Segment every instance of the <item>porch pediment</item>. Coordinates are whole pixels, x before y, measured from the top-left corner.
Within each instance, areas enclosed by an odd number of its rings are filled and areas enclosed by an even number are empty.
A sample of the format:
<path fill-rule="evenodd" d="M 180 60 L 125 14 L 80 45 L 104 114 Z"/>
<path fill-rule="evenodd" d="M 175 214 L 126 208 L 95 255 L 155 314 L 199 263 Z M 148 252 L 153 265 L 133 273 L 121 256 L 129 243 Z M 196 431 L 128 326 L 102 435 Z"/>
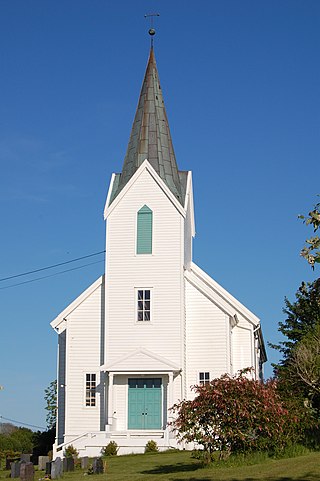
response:
<path fill-rule="evenodd" d="M 141 348 L 119 358 L 113 362 L 105 364 L 101 367 L 101 371 L 116 372 L 169 372 L 180 371 L 181 368 L 174 363 L 161 356 L 143 348 Z"/>

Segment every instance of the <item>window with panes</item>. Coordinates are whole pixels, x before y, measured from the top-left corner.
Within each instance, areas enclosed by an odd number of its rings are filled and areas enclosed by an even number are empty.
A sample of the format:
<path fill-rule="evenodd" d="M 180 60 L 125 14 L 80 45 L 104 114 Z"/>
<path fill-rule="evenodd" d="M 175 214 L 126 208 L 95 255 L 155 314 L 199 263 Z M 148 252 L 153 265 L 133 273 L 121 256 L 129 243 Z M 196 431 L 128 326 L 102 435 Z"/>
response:
<path fill-rule="evenodd" d="M 137 292 L 137 321 L 141 322 L 142 321 L 150 321 L 151 319 L 151 290 L 149 289 L 138 289 Z"/>
<path fill-rule="evenodd" d="M 87 375 L 86 373 L 86 388 L 85 405 L 88 406 L 92 407 L 96 406 L 96 374 L 92 374 L 88 373 Z"/>
<path fill-rule="evenodd" d="M 208 372 L 199 372 L 199 385 L 202 385 L 209 384 L 210 380 L 210 373 Z"/>

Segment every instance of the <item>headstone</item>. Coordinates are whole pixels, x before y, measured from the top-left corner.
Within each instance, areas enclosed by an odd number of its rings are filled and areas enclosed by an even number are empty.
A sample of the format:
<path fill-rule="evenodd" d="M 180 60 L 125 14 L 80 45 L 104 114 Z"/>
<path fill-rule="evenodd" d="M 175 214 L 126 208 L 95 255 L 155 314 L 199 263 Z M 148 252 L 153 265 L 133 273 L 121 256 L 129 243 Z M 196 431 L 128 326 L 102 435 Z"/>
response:
<path fill-rule="evenodd" d="M 11 478 L 19 478 L 20 476 L 20 471 L 21 463 L 19 462 L 12 462 L 11 465 Z"/>
<path fill-rule="evenodd" d="M 22 462 L 21 464 L 20 473 L 20 477 L 21 481 L 34 481 L 34 468 L 33 463 L 29 462 Z"/>
<path fill-rule="evenodd" d="M 51 479 L 57 479 L 61 477 L 62 476 L 63 468 L 63 464 L 60 458 L 56 458 L 55 461 L 52 462 L 51 469 Z"/>
<path fill-rule="evenodd" d="M 46 463 L 45 470 L 45 474 L 47 475 L 51 475 L 51 467 L 52 461 L 50 462 L 51 461 L 47 462 Z"/>
<path fill-rule="evenodd" d="M 45 470 L 46 468 L 46 463 L 49 462 L 49 456 L 39 456 L 38 461 L 38 470 Z"/>
<path fill-rule="evenodd" d="M 93 474 L 102 474 L 103 472 L 103 462 L 101 457 L 100 457 L 93 459 Z"/>
<path fill-rule="evenodd" d="M 11 468 L 11 463 L 14 462 L 19 461 L 19 458 L 11 458 L 7 457 L 5 461 L 6 461 L 5 465 L 5 469 L 8 470 L 12 469 Z"/>
<path fill-rule="evenodd" d="M 88 456 L 84 456 L 86 457 L 82 457 L 81 460 L 81 469 L 86 470 L 88 468 L 89 460 Z"/>
<path fill-rule="evenodd" d="M 63 458 L 63 471 L 65 472 L 74 471 L 74 464 L 75 466 L 74 458 L 72 457 L 66 457 L 68 458 Z"/>
<path fill-rule="evenodd" d="M 22 453 L 20 457 L 21 461 L 23 461 L 27 463 L 30 462 L 31 454 L 26 454 Z"/>

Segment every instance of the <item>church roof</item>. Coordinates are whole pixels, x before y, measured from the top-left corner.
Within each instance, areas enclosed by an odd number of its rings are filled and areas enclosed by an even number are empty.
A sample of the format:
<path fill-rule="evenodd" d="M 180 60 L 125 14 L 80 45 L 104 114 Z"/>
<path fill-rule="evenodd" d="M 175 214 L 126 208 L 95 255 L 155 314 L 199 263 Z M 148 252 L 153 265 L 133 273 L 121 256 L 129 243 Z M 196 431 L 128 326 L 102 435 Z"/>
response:
<path fill-rule="evenodd" d="M 121 174 L 117 174 L 115 180 L 110 200 L 112 202 L 146 158 L 171 191 L 183 206 L 184 201 L 185 187 L 185 172 L 179 172 L 176 161 L 160 83 L 156 63 L 153 47 L 151 48 L 145 75 L 141 90 L 137 109 L 132 128 Z"/>

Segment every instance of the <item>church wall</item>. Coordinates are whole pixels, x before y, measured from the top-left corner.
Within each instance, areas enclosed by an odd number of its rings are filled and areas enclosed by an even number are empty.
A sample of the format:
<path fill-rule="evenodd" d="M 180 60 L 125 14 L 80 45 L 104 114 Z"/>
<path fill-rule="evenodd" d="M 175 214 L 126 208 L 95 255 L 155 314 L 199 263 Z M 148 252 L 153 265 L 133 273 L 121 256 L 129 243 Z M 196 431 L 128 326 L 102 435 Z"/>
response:
<path fill-rule="evenodd" d="M 230 366 L 229 357 L 229 317 L 186 279 L 186 345 L 187 359 L 186 380 L 187 396 L 193 398 L 193 391 L 190 391 L 190 386 L 198 384 L 198 380 L 199 372 L 210 372 L 210 380 L 228 372 Z"/>
<path fill-rule="evenodd" d="M 185 240 L 184 245 L 184 265 L 186 269 L 189 269 L 190 264 L 192 261 L 192 238 L 191 217 L 191 208 L 190 201 L 189 201 L 187 209 L 185 224 L 184 236 Z"/>
<path fill-rule="evenodd" d="M 106 303 L 106 362 L 110 363 L 135 350 L 143 347 L 179 365 L 182 363 L 181 345 L 183 302 L 183 227 L 184 219 L 148 171 L 144 170 L 110 214 L 107 221 Z M 153 211 L 153 239 L 152 254 L 136 255 L 136 225 L 137 213 L 145 204 Z M 136 322 L 136 290 L 139 288 L 151 289 L 152 300 L 151 309 L 151 321 Z"/>
<path fill-rule="evenodd" d="M 127 422 L 127 390 L 128 392 L 127 384 L 128 376 L 120 375 L 116 375 L 114 379 L 113 394 L 113 412 L 114 410 L 113 416 L 116 420 L 116 430 L 121 431 L 126 430 Z"/>
<path fill-rule="evenodd" d="M 89 431 L 99 431 L 100 427 L 100 396 L 103 390 L 100 381 L 101 320 L 102 287 L 100 286 L 67 317 L 67 365 L 66 384 L 67 388 L 66 405 L 66 434 L 82 434 Z M 85 377 L 86 373 L 96 374 L 97 386 L 96 403 L 96 407 L 85 407 Z"/>
<path fill-rule="evenodd" d="M 252 325 L 244 320 L 240 320 L 239 324 L 233 328 L 232 333 L 232 351 L 233 369 L 235 374 L 241 369 L 249 367 L 254 367 L 255 361 L 253 357 L 253 338 Z"/>
<path fill-rule="evenodd" d="M 63 442 L 63 438 L 65 431 L 65 401 L 66 369 L 66 339 L 67 331 L 65 330 L 59 334 L 58 341 L 58 364 L 57 387 L 58 402 L 59 408 L 57 414 L 57 426 L 56 424 L 57 433 L 56 435 L 58 444 L 61 444 Z"/>

